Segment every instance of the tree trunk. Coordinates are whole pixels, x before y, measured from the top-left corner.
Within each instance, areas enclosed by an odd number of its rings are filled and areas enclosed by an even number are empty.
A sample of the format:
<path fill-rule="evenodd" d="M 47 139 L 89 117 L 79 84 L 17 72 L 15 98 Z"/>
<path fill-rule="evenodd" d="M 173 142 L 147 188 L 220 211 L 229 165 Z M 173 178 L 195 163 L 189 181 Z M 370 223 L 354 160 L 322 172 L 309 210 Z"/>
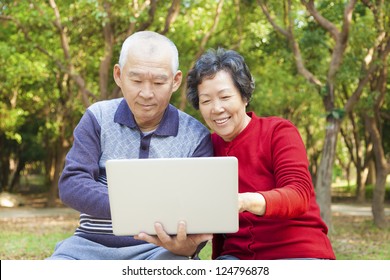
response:
<path fill-rule="evenodd" d="M 20 155 L 19 158 L 19 160 L 17 166 L 17 167 L 12 177 L 11 182 L 9 186 L 9 192 L 13 193 L 16 184 L 18 184 L 20 180 L 20 174 L 21 172 L 24 168 L 26 163 L 25 160 L 21 159 Z"/>
<path fill-rule="evenodd" d="M 51 181 L 50 188 L 48 193 L 47 202 L 47 207 L 54 207 L 56 204 L 56 200 L 58 197 L 58 182 L 63 168 L 63 164 L 65 159 L 66 153 L 66 149 L 65 147 L 63 138 L 59 138 L 57 142 L 57 147 L 55 151 L 55 156 L 53 161 L 54 167 L 54 173 Z"/>
<path fill-rule="evenodd" d="M 6 141 L 5 134 L 1 133 L 0 134 L 0 193 L 3 191 L 7 191 L 9 179 L 10 169 L 10 152 L 9 152 L 5 149 L 6 145 Z M 1 119 L 0 117 L 0 121 L 4 121 Z"/>
<path fill-rule="evenodd" d="M 370 133 L 371 139 L 373 143 L 373 151 L 375 156 L 376 170 L 376 182 L 374 188 L 372 203 L 372 210 L 374 218 L 374 222 L 377 227 L 382 228 L 386 227 L 386 220 L 384 208 L 385 189 L 387 176 L 390 172 L 390 163 L 387 162 L 384 151 L 382 141 L 381 135 L 379 131 L 378 124 L 374 117 L 370 117 L 366 115 L 365 120 L 366 126 Z"/>
<path fill-rule="evenodd" d="M 365 183 L 365 175 L 366 169 L 360 165 L 361 160 L 360 162 L 359 158 L 357 161 L 359 164 L 356 165 L 356 202 L 361 203 L 365 202 L 366 198 L 365 191 L 366 190 Z"/>
<path fill-rule="evenodd" d="M 0 192 L 5 191 L 6 191 L 8 187 L 9 175 L 10 171 L 9 158 L 5 157 L 2 156 L 0 159 L 0 167 L 1 171 L 0 176 Z"/>
<path fill-rule="evenodd" d="M 366 185 L 374 185 L 376 181 L 376 169 L 374 160 L 370 160 L 368 164 L 368 172 L 366 180 Z"/>
<path fill-rule="evenodd" d="M 337 138 L 340 127 L 340 119 L 336 119 L 330 116 L 327 121 L 327 125 L 325 138 L 321 161 L 317 172 L 316 191 L 317 201 L 320 207 L 321 216 L 327 225 L 330 231 L 333 231 L 332 225 L 331 204 L 331 192 L 332 174 L 334 161 L 335 157 L 336 149 Z"/>
<path fill-rule="evenodd" d="M 390 37 L 387 37 L 386 44 L 380 46 L 379 56 L 381 64 L 376 63 L 382 67 L 378 69 L 378 73 L 371 81 L 371 88 L 372 92 L 380 93 L 376 97 L 375 103 L 373 105 L 372 115 L 365 114 L 365 122 L 368 129 L 373 146 L 373 152 L 375 160 L 376 172 L 376 181 L 373 195 L 372 206 L 372 210 L 374 218 L 374 222 L 377 227 L 382 228 L 386 227 L 387 225 L 384 208 L 386 179 L 390 172 L 390 162 L 387 161 L 386 155 L 383 144 L 382 125 L 382 120 L 380 114 L 380 109 L 384 103 L 387 91 L 388 70 L 387 59 L 390 52 Z"/>
<path fill-rule="evenodd" d="M 377 168 L 377 178 L 373 194 L 372 205 L 372 211 L 375 225 L 380 228 L 385 228 L 387 225 L 384 207 L 385 191 L 386 181 L 388 173 L 385 169 L 381 168 Z"/>

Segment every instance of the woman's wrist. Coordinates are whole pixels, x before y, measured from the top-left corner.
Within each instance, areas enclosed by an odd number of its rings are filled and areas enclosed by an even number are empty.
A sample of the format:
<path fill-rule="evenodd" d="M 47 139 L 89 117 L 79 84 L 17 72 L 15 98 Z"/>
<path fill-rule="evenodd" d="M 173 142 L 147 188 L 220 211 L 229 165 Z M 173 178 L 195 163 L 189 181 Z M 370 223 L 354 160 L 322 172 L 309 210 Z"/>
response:
<path fill-rule="evenodd" d="M 247 211 L 260 216 L 265 214 L 266 204 L 265 198 L 259 193 L 253 192 L 249 192 L 247 193 L 240 193 L 239 196 L 239 212 Z"/>

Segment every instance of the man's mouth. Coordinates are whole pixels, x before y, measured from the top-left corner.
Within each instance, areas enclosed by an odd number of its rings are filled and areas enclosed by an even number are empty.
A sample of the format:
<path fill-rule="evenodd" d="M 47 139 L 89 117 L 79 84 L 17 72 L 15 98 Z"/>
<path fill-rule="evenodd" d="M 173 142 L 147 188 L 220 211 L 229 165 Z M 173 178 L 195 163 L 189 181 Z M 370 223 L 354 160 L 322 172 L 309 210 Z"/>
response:
<path fill-rule="evenodd" d="M 154 105 L 150 104 L 141 104 L 140 103 L 141 107 L 148 108 L 152 107 Z"/>

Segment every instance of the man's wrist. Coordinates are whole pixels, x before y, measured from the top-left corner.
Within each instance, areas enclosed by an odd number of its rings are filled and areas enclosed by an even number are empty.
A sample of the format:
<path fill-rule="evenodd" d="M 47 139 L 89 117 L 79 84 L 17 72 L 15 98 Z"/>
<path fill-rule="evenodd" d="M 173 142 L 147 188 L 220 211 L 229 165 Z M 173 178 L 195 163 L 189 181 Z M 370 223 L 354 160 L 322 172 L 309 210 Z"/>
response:
<path fill-rule="evenodd" d="M 207 241 L 203 241 L 205 242 L 200 243 L 197 247 L 195 251 L 192 255 L 189 255 L 187 256 L 188 260 L 199 260 L 199 254 L 200 252 L 204 247 L 207 243 Z"/>
<path fill-rule="evenodd" d="M 199 253 L 197 249 L 195 252 L 195 253 L 190 256 L 188 256 L 189 261 L 190 260 L 193 260 L 198 259 L 198 255 Z"/>

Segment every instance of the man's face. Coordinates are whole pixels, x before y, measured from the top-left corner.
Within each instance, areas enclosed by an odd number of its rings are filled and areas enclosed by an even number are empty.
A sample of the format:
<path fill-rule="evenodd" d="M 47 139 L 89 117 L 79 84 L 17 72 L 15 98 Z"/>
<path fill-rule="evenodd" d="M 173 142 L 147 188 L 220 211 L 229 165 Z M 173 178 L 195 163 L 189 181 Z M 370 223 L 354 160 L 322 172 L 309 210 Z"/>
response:
<path fill-rule="evenodd" d="M 125 99 L 132 112 L 139 127 L 143 131 L 148 131 L 156 129 L 159 124 L 168 105 L 173 92 L 179 88 L 182 78 L 182 73 L 179 71 L 173 74 L 172 63 L 172 55 L 168 47 L 161 46 L 158 52 L 152 53 L 147 53 L 140 47 L 130 49 L 126 62 L 121 69 L 119 65 L 115 65 L 114 70 L 114 77 L 117 84 L 121 89 Z"/>

